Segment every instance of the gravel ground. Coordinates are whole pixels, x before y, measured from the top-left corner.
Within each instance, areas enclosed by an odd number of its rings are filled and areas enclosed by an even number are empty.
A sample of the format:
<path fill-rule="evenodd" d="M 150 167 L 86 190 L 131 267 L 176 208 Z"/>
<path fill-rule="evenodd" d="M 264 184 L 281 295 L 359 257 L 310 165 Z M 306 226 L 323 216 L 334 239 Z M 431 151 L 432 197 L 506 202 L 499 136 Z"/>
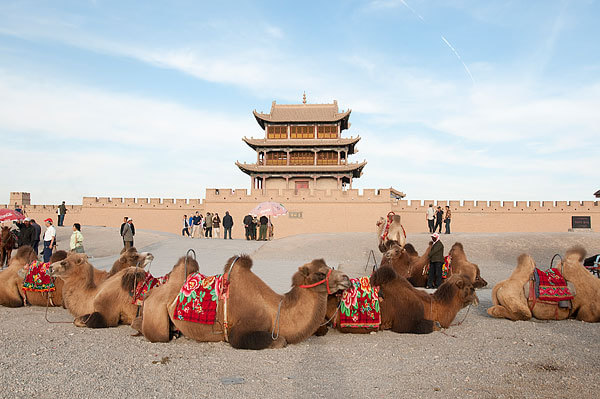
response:
<path fill-rule="evenodd" d="M 491 286 L 508 276 L 516 264 L 517 255 L 525 251 L 532 255 L 540 267 L 547 265 L 553 254 L 579 242 L 591 253 L 600 253 L 600 233 L 567 233 L 529 234 L 503 233 L 499 234 L 455 234 L 442 237 L 447 252 L 454 241 L 462 241 L 470 261 L 477 262 L 490 286 L 477 292 L 482 304 L 471 309 L 462 325 L 428 335 L 395 334 L 388 332 L 366 335 L 348 335 L 331 331 L 325 337 L 313 337 L 302 343 L 279 350 L 251 351 L 234 350 L 225 343 L 198 343 L 182 337 L 166 344 L 151 344 L 142 337 L 132 337 L 130 326 L 101 330 L 81 329 L 69 324 L 49 324 L 44 319 L 45 308 L 0 309 L 0 397 L 105 397 L 381 397 L 568 398 L 597 398 L 600 385 L 600 324 L 589 324 L 572 320 L 515 322 L 490 318 L 485 311 L 491 304 Z M 243 252 L 252 254 L 256 273 L 280 293 L 288 289 L 291 275 L 300 264 L 322 256 L 330 266 L 340 267 L 352 276 L 363 274 L 370 249 L 375 249 L 374 235 L 358 233 L 304 235 L 263 243 L 234 240 L 193 240 L 148 231 L 154 241 L 145 248 L 156 255 L 151 271 L 157 275 L 167 271 L 189 246 L 195 249 L 204 272 L 218 272 L 229 255 Z M 110 264 L 120 246 L 99 240 L 102 234 L 98 232 L 97 252 L 108 256 L 94 258 L 94 264 L 104 267 Z M 428 235 L 409 235 L 409 239 L 421 252 L 426 247 Z M 65 309 L 49 309 L 50 320 L 72 320 Z M 464 309 L 456 318 L 461 321 L 466 313 Z"/>

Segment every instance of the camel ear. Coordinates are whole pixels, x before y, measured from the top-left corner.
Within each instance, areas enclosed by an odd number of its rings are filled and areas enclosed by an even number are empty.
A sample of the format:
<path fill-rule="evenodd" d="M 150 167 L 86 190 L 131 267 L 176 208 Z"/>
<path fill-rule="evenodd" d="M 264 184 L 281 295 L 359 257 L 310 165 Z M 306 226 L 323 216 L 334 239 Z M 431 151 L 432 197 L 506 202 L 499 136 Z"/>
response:
<path fill-rule="evenodd" d="M 298 272 L 299 272 L 304 276 L 308 276 L 310 274 L 309 270 L 307 266 L 302 266 L 298 268 Z"/>
<path fill-rule="evenodd" d="M 464 287 L 464 281 L 462 278 L 457 281 L 457 286 L 459 289 L 463 289 Z"/>

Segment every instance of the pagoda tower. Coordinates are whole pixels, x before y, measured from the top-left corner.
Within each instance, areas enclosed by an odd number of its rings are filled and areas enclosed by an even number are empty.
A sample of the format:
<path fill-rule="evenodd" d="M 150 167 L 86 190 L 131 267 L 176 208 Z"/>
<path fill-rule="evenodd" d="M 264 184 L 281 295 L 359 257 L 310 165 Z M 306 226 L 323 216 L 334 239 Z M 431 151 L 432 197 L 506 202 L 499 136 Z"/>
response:
<path fill-rule="evenodd" d="M 360 137 L 342 138 L 342 132 L 350 127 L 349 118 L 351 110 L 339 112 L 337 101 L 330 104 L 307 104 L 305 93 L 302 104 L 281 105 L 273 101 L 270 114 L 253 112 L 258 123 L 265 132 L 264 138 L 257 139 L 244 137 L 243 141 L 257 152 L 257 162 L 251 164 L 235 162 L 242 171 L 250 176 L 253 189 L 339 189 L 352 188 L 352 180 L 362 175 L 362 171 L 367 162 L 348 163 L 348 157 L 357 152 L 356 145 Z"/>

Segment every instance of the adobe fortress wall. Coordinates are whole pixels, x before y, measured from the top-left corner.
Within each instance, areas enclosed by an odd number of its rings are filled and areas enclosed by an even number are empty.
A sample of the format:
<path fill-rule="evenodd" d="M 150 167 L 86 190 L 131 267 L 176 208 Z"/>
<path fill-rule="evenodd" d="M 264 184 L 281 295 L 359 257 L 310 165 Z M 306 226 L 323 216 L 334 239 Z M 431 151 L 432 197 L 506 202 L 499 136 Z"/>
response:
<path fill-rule="evenodd" d="M 571 216 L 590 216 L 593 230 L 598 231 L 600 224 L 600 207 L 597 201 L 554 201 L 532 202 L 472 201 L 396 200 L 391 198 L 389 189 L 342 190 L 283 189 L 265 190 L 227 189 L 207 189 L 205 199 L 116 198 L 100 197 L 83 197 L 82 205 L 67 205 L 66 225 L 78 222 L 84 225 L 120 226 L 124 216 L 132 217 L 137 228 L 170 232 L 180 234 L 182 227 L 182 217 L 198 211 L 203 214 L 217 211 L 222 218 L 228 210 L 234 219 L 233 237 L 242 238 L 244 234 L 243 217 L 260 202 L 271 201 L 281 203 L 289 210 L 289 214 L 273 219 L 277 238 L 304 233 L 374 232 L 377 219 L 391 211 L 402 216 L 402 222 L 408 233 L 427 231 L 426 210 L 430 203 L 443 206 L 450 205 L 452 212 L 452 232 L 564 232 L 571 228 Z M 39 222 L 50 216 L 56 221 L 56 205 L 23 205 L 29 217 L 35 218 Z"/>

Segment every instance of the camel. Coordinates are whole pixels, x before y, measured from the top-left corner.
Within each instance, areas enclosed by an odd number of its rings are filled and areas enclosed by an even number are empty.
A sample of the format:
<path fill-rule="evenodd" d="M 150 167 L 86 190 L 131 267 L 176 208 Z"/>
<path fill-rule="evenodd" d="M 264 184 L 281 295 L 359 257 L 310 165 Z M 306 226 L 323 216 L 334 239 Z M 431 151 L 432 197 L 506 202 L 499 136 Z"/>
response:
<path fill-rule="evenodd" d="M 176 304 L 175 298 L 179 289 L 169 292 L 171 281 L 151 292 L 144 305 L 141 333 L 152 342 L 164 342 L 170 340 L 169 327 L 169 318 L 176 328 L 187 337 L 203 342 L 229 341 L 234 348 L 247 349 L 281 348 L 286 345 L 300 342 L 314 333 L 325 316 L 328 292 L 334 292 L 348 288 L 350 284 L 349 278 L 344 274 L 328 267 L 323 259 L 318 259 L 299 267 L 297 272 L 292 276 L 292 289 L 284 295 L 277 294 L 251 271 L 252 259 L 246 255 L 230 258 L 225 265 L 224 273 L 229 276 L 228 301 L 220 300 L 217 307 L 216 321 L 214 325 L 202 324 L 179 320 L 173 316 Z M 224 326 L 230 329 L 228 334 Z"/>
<path fill-rule="evenodd" d="M 481 277 L 478 265 L 471 263 L 467 259 L 462 243 L 456 242 L 452 247 L 449 253 L 451 257 L 450 268 L 450 274 L 460 274 L 469 277 L 475 288 L 482 288 L 487 286 L 487 282 Z"/>
<path fill-rule="evenodd" d="M 398 245 L 390 245 L 388 250 L 384 254 L 381 262 L 381 266 L 389 266 L 393 268 L 399 276 L 406 278 L 414 287 L 425 287 L 427 282 L 428 275 L 424 268 L 429 264 L 429 254 L 432 247 L 432 243 L 430 243 L 427 249 L 422 256 L 419 256 L 413 245 L 408 242 L 403 248 Z"/>
<path fill-rule="evenodd" d="M 15 243 L 15 238 L 8 226 L 2 226 L 0 233 L 0 269 L 4 267 L 5 265 L 8 266 L 12 253 Z"/>
<path fill-rule="evenodd" d="M 504 318 L 515 321 L 520 320 L 528 320 L 534 317 L 541 320 L 563 320 L 575 315 L 578 320 L 593 322 L 600 321 L 600 297 L 595 290 L 600 289 L 600 281 L 587 271 L 581 263 L 586 251 L 578 246 L 567 251 L 566 260 L 559 265 L 563 268 L 563 277 L 575 285 L 575 298 L 572 302 L 572 309 L 558 307 L 555 305 L 542 302 L 530 302 L 523 289 L 528 286 L 536 266 L 534 261 L 527 253 L 519 256 L 517 266 L 509 278 L 496 284 L 492 291 L 492 298 L 493 306 L 486 311 L 489 315 L 498 318 Z"/>
<path fill-rule="evenodd" d="M 397 274 L 392 267 L 385 266 L 378 269 L 371 274 L 371 285 L 380 287 L 379 294 L 380 298 L 381 320 L 380 330 L 389 330 L 399 333 L 427 334 L 442 328 L 449 328 L 457 313 L 463 308 L 473 303 L 477 304 L 478 300 L 473 286 L 466 276 L 453 276 L 447 279 L 433 294 L 429 294 L 425 291 L 413 287 L 407 279 Z M 347 333 L 367 333 L 375 330 L 368 328 L 342 328 L 339 323 L 338 307 L 342 297 L 331 294 L 328 299 L 328 306 L 326 320 L 331 321 L 339 331 Z M 326 334 L 327 326 L 319 328 L 317 335 L 322 335 Z"/>
<path fill-rule="evenodd" d="M 376 224 L 378 236 L 378 247 L 381 253 L 385 253 L 389 247 L 389 243 L 395 243 L 402 247 L 406 244 L 406 233 L 401 224 L 401 219 L 400 215 L 396 215 L 391 211 L 387 216 L 387 220 L 381 216 Z M 390 223 L 387 232 L 385 230 L 388 221 Z"/>
<path fill-rule="evenodd" d="M 0 305 L 11 307 L 20 307 L 26 305 L 26 296 L 22 289 L 23 278 L 18 275 L 18 271 L 31 262 L 36 260 L 37 256 L 34 251 L 30 246 L 22 246 L 17 251 L 15 255 L 10 259 L 8 268 L 0 272 Z"/>
<path fill-rule="evenodd" d="M 64 281 L 62 292 L 63 298 L 63 305 L 75 317 L 74 324 L 80 327 L 98 328 L 102 327 L 115 326 L 120 323 L 130 324 L 136 316 L 137 306 L 132 304 L 127 291 L 122 288 L 121 278 L 128 272 L 128 267 L 119 271 L 114 270 L 119 267 L 126 267 L 127 263 L 116 262 L 110 273 L 96 269 L 88 261 L 86 254 L 71 253 L 67 258 L 60 262 L 56 262 L 51 265 L 51 273 L 53 277 L 58 277 Z M 135 259 L 134 269 L 138 265 L 142 268 L 152 261 L 154 257 L 149 253 L 143 253 L 136 257 L 131 257 L 130 260 Z M 138 261 L 139 256 L 146 257 L 142 262 Z"/>

